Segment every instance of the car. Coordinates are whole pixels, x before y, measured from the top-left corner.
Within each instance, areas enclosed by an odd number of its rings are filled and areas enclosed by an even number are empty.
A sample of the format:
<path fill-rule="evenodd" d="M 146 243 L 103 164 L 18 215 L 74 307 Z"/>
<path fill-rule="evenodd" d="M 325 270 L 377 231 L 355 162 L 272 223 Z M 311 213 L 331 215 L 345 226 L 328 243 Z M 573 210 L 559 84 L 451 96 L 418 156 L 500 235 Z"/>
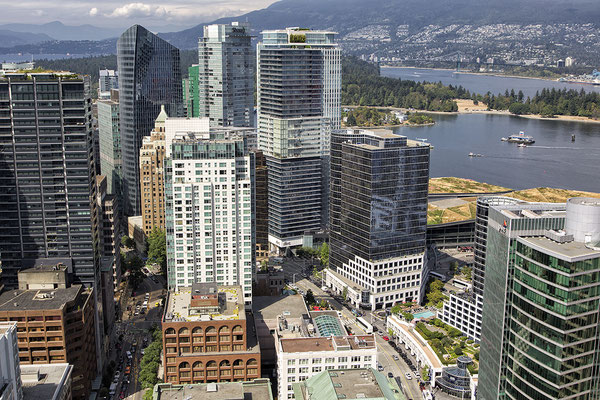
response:
<path fill-rule="evenodd" d="M 405 376 L 408 380 L 412 380 L 412 377 L 410 373 L 408 371 L 407 373 L 406 371 Z"/>
<path fill-rule="evenodd" d="M 389 337 L 387 336 L 383 336 L 383 340 L 388 341 L 389 341 Z"/>
<path fill-rule="evenodd" d="M 393 359 L 396 361 L 400 360 L 398 359 L 400 358 L 396 355 L 393 355 Z"/>
<path fill-rule="evenodd" d="M 419 372 L 417 370 L 416 372 L 415 370 L 414 375 L 416 378 L 420 378 L 421 376 Z"/>
<path fill-rule="evenodd" d="M 392 372 L 388 372 L 387 376 L 389 377 L 387 378 L 393 378 L 394 377 Z"/>
<path fill-rule="evenodd" d="M 379 331 L 378 334 L 379 336 L 383 336 L 383 332 L 381 331 Z"/>

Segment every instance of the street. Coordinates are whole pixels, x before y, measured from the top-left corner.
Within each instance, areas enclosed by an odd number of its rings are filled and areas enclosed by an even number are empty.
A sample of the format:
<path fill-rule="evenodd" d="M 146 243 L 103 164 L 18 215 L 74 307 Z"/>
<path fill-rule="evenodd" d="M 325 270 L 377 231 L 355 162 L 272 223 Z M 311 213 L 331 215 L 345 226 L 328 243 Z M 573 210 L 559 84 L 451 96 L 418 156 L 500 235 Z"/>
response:
<path fill-rule="evenodd" d="M 121 306 L 122 312 L 122 319 L 116 323 L 116 330 L 117 344 L 116 361 L 119 377 L 117 381 L 116 392 L 110 399 L 124 399 L 141 400 L 144 393 L 138 380 L 140 369 L 144 339 L 147 339 L 146 346 L 151 340 L 151 328 L 155 325 L 159 325 L 162 317 L 162 309 L 160 302 L 165 293 L 165 280 L 161 275 L 147 275 L 134 292 L 128 286 L 123 295 Z M 141 313 L 141 306 L 146 299 L 146 293 L 150 294 L 147 300 L 148 308 L 147 312 Z M 131 358 L 127 357 L 130 351 Z"/>
<path fill-rule="evenodd" d="M 422 398 L 418 382 L 408 365 L 398 356 L 399 360 L 394 360 L 393 356 L 399 353 L 386 341 L 382 337 L 386 335 L 385 325 L 376 314 L 366 311 L 364 317 L 368 321 L 372 321 L 380 333 L 375 335 L 378 348 L 378 362 L 384 367 L 383 374 L 390 372 L 396 377 L 399 377 L 402 384 L 402 388 L 408 399 L 416 400 Z M 309 276 L 304 267 L 311 265 L 309 260 L 295 259 L 286 259 L 283 263 L 283 269 L 285 277 L 291 283 L 295 282 L 296 286 L 305 293 L 310 289 L 312 291 L 316 301 L 326 300 L 336 310 L 341 311 L 343 322 L 350 326 L 353 332 L 364 333 L 364 329 L 355 323 L 356 319 L 355 315 L 349 309 L 327 293 L 321 290 L 321 286 L 318 286 L 303 276 Z M 411 373 L 412 379 L 408 380 L 404 374 Z M 416 365 L 414 358 L 412 363 Z"/>

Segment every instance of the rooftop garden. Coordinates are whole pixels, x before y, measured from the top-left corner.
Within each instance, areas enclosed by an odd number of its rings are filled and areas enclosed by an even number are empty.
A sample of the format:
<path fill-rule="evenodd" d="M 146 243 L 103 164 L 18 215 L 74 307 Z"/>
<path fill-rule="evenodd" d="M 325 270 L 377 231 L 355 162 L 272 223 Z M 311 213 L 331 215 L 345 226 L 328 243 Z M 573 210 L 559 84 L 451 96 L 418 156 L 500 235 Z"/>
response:
<path fill-rule="evenodd" d="M 455 364 L 458 357 L 464 355 L 469 356 L 474 362 L 469 367 L 469 371 L 472 375 L 478 373 L 479 361 L 479 345 L 472 340 L 463 335 L 459 330 L 446 324 L 437 318 L 429 322 L 417 322 L 415 329 L 429 344 L 443 364 L 448 365 Z"/>

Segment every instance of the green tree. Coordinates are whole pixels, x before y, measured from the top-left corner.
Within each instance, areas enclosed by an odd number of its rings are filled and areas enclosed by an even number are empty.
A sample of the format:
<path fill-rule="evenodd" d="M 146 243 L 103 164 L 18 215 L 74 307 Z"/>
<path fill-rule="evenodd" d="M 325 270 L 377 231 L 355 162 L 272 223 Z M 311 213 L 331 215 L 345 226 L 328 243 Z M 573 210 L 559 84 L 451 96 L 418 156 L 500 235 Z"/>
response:
<path fill-rule="evenodd" d="M 153 400 L 153 391 L 152 389 L 148 389 L 144 394 L 142 400 Z"/>
<path fill-rule="evenodd" d="M 348 290 L 347 286 L 345 286 L 342 292 L 342 297 L 345 302 L 347 299 L 348 294 Z"/>
<path fill-rule="evenodd" d="M 401 312 L 402 308 L 400 304 L 395 304 L 391 309 L 391 313 L 393 314 L 397 314 Z"/>
<path fill-rule="evenodd" d="M 328 244 L 324 242 L 321 246 L 319 251 L 321 263 L 325 266 L 329 266 L 329 246 Z"/>
<path fill-rule="evenodd" d="M 456 346 L 453 350 L 455 355 L 459 356 L 463 355 L 463 351 L 460 346 Z"/>
<path fill-rule="evenodd" d="M 124 235 L 121 240 L 121 244 L 125 247 L 129 249 L 134 249 L 135 247 L 135 243 L 133 239 L 128 236 Z"/>
<path fill-rule="evenodd" d="M 306 301 L 309 305 L 313 305 L 317 303 L 316 302 L 314 296 L 314 295 L 311 289 L 308 289 L 305 296 Z"/>
<path fill-rule="evenodd" d="M 402 314 L 405 320 L 409 322 L 410 322 L 414 319 L 414 315 L 410 313 L 406 312 Z"/>
<path fill-rule="evenodd" d="M 166 272 L 166 265 L 167 261 L 166 252 L 166 232 L 158 228 L 154 228 L 150 234 L 147 239 L 148 245 L 147 247 L 148 251 L 148 261 L 159 264 L 161 268 L 161 271 Z"/>

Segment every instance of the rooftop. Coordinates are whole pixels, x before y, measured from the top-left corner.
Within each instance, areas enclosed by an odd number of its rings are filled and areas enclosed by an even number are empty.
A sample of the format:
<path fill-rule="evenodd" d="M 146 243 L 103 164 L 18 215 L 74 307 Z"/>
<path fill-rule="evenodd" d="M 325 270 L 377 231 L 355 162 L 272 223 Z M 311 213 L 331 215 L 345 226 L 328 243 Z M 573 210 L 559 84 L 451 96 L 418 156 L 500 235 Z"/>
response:
<path fill-rule="evenodd" d="M 294 319 L 299 318 L 308 313 L 304 299 L 301 295 L 288 295 L 283 297 L 273 296 L 261 296 L 253 297 L 253 303 L 252 307 L 256 318 L 264 320 L 275 320 L 278 316 L 282 315 L 288 318 Z"/>
<path fill-rule="evenodd" d="M 588 247 L 584 243 L 573 241 L 561 243 L 557 242 L 546 237 L 521 237 L 517 240 L 528 246 L 569 262 L 573 262 L 596 258 L 600 258 L 600 250 Z"/>
<path fill-rule="evenodd" d="M 196 284 L 190 288 L 185 288 L 178 291 L 170 292 L 167 299 L 167 307 L 165 308 L 164 321 L 169 322 L 200 321 L 221 320 L 232 320 L 245 319 L 244 304 L 244 300 L 241 287 L 237 286 L 219 286 L 208 284 Z M 210 301 L 209 296 L 218 296 L 218 311 L 205 312 L 193 306 L 191 301 Z M 212 287 L 218 293 L 209 293 Z"/>
<path fill-rule="evenodd" d="M 325 371 L 312 377 L 306 381 L 294 385 L 294 391 L 297 400 L 317 400 L 344 399 L 348 400 L 357 399 L 384 400 L 397 400 L 406 398 L 401 393 L 400 389 L 395 382 L 386 378 L 380 373 L 371 368 L 364 369 L 349 369 Z"/>
<path fill-rule="evenodd" d="M 59 364 L 25 365 L 20 366 L 23 390 L 23 400 L 49 399 L 53 399 L 57 392 L 61 389 L 73 367 L 67 363 Z"/>
<path fill-rule="evenodd" d="M 322 351 L 326 351 L 366 349 L 372 349 L 376 348 L 375 335 L 358 335 L 356 336 L 319 337 L 285 338 L 280 339 L 282 350 L 287 353 L 296 353 Z"/>
<path fill-rule="evenodd" d="M 66 304 L 75 300 L 83 287 L 82 285 L 73 285 L 67 288 L 48 290 L 15 290 L 4 292 L 0 297 L 0 311 L 44 310 L 56 310 L 64 308 Z"/>
<path fill-rule="evenodd" d="M 273 400 L 270 383 L 268 379 L 255 379 L 254 381 L 242 382 L 226 382 L 202 384 L 183 385 L 163 384 L 159 384 L 154 387 L 154 393 L 153 400 L 184 400 L 189 399 L 218 400 Z"/>

